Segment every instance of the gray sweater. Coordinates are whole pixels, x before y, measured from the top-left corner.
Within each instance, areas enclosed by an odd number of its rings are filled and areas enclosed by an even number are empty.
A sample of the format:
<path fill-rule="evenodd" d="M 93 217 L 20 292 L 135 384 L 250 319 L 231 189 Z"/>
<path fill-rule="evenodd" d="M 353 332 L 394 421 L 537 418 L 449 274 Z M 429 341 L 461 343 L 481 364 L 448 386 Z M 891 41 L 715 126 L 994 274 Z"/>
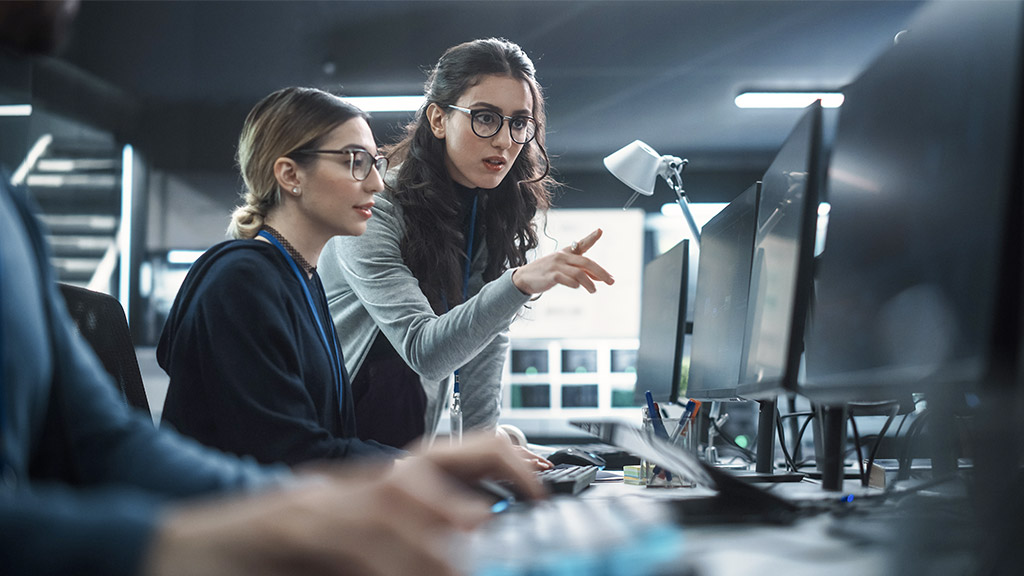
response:
<path fill-rule="evenodd" d="M 468 300 L 440 317 L 434 313 L 417 280 L 401 258 L 400 243 L 405 231 L 399 207 L 382 194 L 377 196 L 365 235 L 334 237 L 323 250 L 318 265 L 350 375 L 357 374 L 378 332 L 382 331 L 406 363 L 419 374 L 427 401 L 425 428 L 429 440 L 434 436 L 452 386 L 451 374 L 459 368 L 464 425 L 467 430 L 495 428 L 500 413 L 502 372 L 509 344 L 508 330 L 511 320 L 529 299 L 512 282 L 512 269 L 485 286 L 482 275 L 486 264 L 486 246 L 482 246 L 472 261 Z"/>

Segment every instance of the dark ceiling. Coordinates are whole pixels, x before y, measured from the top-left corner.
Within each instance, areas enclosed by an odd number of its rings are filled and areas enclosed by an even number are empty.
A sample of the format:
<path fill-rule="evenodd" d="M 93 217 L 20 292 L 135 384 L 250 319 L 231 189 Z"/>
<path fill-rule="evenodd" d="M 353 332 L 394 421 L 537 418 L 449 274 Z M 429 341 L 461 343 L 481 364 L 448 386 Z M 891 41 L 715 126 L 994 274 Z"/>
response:
<path fill-rule="evenodd" d="M 744 1 L 362 1 L 219 1 L 131 2 L 87 1 L 82 4 L 74 35 L 63 53 L 63 59 L 117 87 L 142 104 L 141 138 L 149 143 L 154 163 L 169 170 L 229 170 L 237 134 L 248 108 L 269 92 L 287 85 L 315 85 L 347 95 L 419 94 L 428 69 L 448 46 L 477 37 L 500 36 L 518 42 L 534 60 L 548 100 L 548 144 L 557 170 L 566 174 L 602 173 L 601 158 L 637 138 L 661 152 L 688 158 L 693 173 L 763 170 L 798 118 L 799 110 L 738 110 L 732 100 L 743 89 L 837 89 L 854 79 L 891 41 L 921 3 L 909 1 Z M 377 114 L 372 127 L 383 144 L 392 139 L 407 115 Z"/>

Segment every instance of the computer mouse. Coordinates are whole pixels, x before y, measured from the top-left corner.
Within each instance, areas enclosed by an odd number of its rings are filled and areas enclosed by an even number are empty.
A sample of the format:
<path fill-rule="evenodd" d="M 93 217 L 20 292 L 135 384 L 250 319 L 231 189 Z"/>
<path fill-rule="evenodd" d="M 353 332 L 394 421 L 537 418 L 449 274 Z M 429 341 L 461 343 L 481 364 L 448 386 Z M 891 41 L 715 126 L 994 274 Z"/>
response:
<path fill-rule="evenodd" d="M 555 465 L 564 464 L 587 466 L 596 466 L 603 467 L 607 464 L 603 458 L 593 453 L 574 447 L 568 447 L 555 451 L 546 458 Z"/>

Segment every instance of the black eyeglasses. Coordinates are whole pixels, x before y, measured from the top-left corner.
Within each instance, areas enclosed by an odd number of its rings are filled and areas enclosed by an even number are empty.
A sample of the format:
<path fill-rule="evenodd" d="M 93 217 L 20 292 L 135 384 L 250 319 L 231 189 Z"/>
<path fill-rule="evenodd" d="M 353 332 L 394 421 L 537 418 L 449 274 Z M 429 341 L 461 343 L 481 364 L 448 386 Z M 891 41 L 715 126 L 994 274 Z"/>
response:
<path fill-rule="evenodd" d="M 471 126 L 474 134 L 481 138 L 489 138 L 497 134 L 504 124 L 504 120 L 508 120 L 509 130 L 513 141 L 519 144 L 525 144 L 533 140 L 536 134 L 537 125 L 534 119 L 528 116 L 504 116 L 492 110 L 484 109 L 473 110 L 453 105 L 449 105 L 448 107 L 470 115 L 471 119 Z"/>
<path fill-rule="evenodd" d="M 368 151 L 361 149 L 333 150 L 316 149 L 297 150 L 295 154 L 322 154 L 349 155 L 349 160 L 350 172 L 353 178 L 357 181 L 364 181 L 369 175 L 372 168 L 376 168 L 377 172 L 383 177 L 387 170 L 389 162 L 387 157 L 381 155 L 375 156 L 371 155 Z"/>

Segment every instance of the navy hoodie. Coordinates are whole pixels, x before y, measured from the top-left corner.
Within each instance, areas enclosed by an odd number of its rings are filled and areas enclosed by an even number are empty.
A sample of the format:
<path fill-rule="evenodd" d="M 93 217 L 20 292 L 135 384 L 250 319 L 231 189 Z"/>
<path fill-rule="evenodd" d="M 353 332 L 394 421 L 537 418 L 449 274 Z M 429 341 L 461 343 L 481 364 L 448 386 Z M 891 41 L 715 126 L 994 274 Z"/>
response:
<path fill-rule="evenodd" d="M 300 281 L 285 254 L 269 243 L 253 240 L 234 240 L 215 245 L 194 263 L 178 293 L 167 320 L 156 352 L 160 366 L 171 376 L 161 422 L 208 445 L 239 455 L 249 455 L 264 463 L 281 462 L 292 465 L 315 460 L 362 456 L 393 457 L 403 455 L 402 451 L 373 442 L 364 442 L 355 437 L 355 419 L 349 380 L 342 357 L 337 359 L 342 371 L 340 391 L 334 375 L 334 346 L 326 347 Z M 321 281 L 316 273 L 305 281 L 321 322 L 331 322 Z M 333 338 L 328 325 L 324 324 L 326 337 Z"/>

